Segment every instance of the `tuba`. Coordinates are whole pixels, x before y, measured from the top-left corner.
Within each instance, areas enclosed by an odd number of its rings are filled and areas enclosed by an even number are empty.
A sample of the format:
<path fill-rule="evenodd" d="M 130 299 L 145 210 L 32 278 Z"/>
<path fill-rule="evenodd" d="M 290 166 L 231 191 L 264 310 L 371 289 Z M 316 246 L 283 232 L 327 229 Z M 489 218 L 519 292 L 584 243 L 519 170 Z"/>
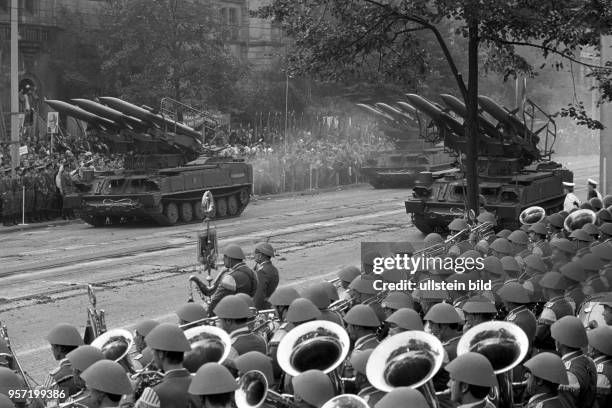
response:
<path fill-rule="evenodd" d="M 336 396 L 325 403 L 321 408 L 370 408 L 367 402 L 359 396 L 351 394 L 342 394 L 337 396 Z"/>
<path fill-rule="evenodd" d="M 261 406 L 266 402 L 273 406 L 291 408 L 298 407 L 295 403 L 292 395 L 286 394 L 279 394 L 269 389 L 268 381 L 263 373 L 257 370 L 251 370 L 242 375 L 238 383 L 239 387 L 234 394 L 235 403 L 237 408 L 257 408 Z"/>
<path fill-rule="evenodd" d="M 490 321 L 476 325 L 463 334 L 457 345 L 457 356 L 470 352 L 476 352 L 485 356 L 490 362 L 498 379 L 499 389 L 499 408 L 512 407 L 513 398 L 511 370 L 523 361 L 528 352 L 529 341 L 524 331 L 514 323 L 501 321 Z"/>
<path fill-rule="evenodd" d="M 119 362 L 127 356 L 134 344 L 134 337 L 130 331 L 123 329 L 113 329 L 97 337 L 91 344 L 91 346 L 95 347 L 102 351 L 106 358 L 114 361 Z"/>
<path fill-rule="evenodd" d="M 92 285 L 88 284 L 87 287 L 88 292 L 88 296 L 91 307 L 87 309 L 88 317 L 88 326 L 90 323 L 92 332 L 93 338 L 97 338 L 107 331 L 105 318 L 105 314 L 104 310 L 97 310 L 97 299 Z"/>
<path fill-rule="evenodd" d="M 525 209 L 521 212 L 519 216 L 519 220 L 522 225 L 532 225 L 542 221 L 546 218 L 546 213 L 544 208 L 537 206 L 532 206 Z"/>
<path fill-rule="evenodd" d="M 409 387 L 415 389 L 423 386 L 422 391 L 431 407 L 437 407 L 438 403 L 433 388 L 429 382 L 440 369 L 443 363 L 445 353 L 442 343 L 433 335 L 418 331 L 407 331 L 392 336 L 382 341 L 373 351 L 366 366 L 366 375 L 371 385 L 383 392 L 389 392 L 398 387 Z"/>
<path fill-rule="evenodd" d="M 202 365 L 209 362 L 216 362 L 220 364 L 229 356 L 232 349 L 232 343 L 228 334 L 223 330 L 214 326 L 199 326 L 188 329 L 184 332 L 187 339 L 191 346 L 191 351 L 185 353 L 184 366 L 190 371 L 195 372 Z"/>
<path fill-rule="evenodd" d="M 566 218 L 564 222 L 564 229 L 568 232 L 573 232 L 574 230 L 582 228 L 586 224 L 592 223 L 595 224 L 597 223 L 597 215 L 594 211 L 587 209 L 579 209 L 569 214 Z"/>

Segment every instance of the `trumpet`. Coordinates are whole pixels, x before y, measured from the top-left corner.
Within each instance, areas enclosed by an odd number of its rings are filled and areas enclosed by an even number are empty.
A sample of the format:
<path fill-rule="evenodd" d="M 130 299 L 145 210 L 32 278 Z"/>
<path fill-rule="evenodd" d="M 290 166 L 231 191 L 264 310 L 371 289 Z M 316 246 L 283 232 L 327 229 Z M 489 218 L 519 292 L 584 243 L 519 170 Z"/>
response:
<path fill-rule="evenodd" d="M 217 321 L 219 320 L 219 317 L 215 316 L 211 317 L 205 318 L 191 322 L 180 325 L 178 326 L 183 330 L 184 330 L 195 327 L 204 325 L 215 326 Z"/>
<path fill-rule="evenodd" d="M 471 228 L 470 229 L 470 234 L 475 233 L 477 238 L 477 241 L 484 240 L 488 239 L 490 236 L 494 234 L 494 227 L 492 223 L 488 222 L 485 222 Z"/>
<path fill-rule="evenodd" d="M 235 403 L 238 408 L 258 408 L 266 402 L 275 407 L 298 408 L 293 395 L 287 394 L 279 394 L 269 389 L 268 381 L 263 373 L 257 370 L 252 370 L 243 374 L 239 381 L 239 387 L 235 392 Z"/>
<path fill-rule="evenodd" d="M 150 370 L 152 363 L 151 362 L 142 368 L 144 369 L 139 370 L 134 374 L 130 376 L 131 381 L 137 381 L 134 389 L 134 393 L 135 399 L 139 399 L 146 387 L 152 387 L 160 383 L 164 379 L 164 375 L 161 371 Z"/>
<path fill-rule="evenodd" d="M 81 402 L 91 397 L 88 393 L 72 401 L 61 403 L 51 408 L 88 408 L 88 406 L 84 404 L 80 403 Z"/>
<path fill-rule="evenodd" d="M 330 304 L 328 308 L 329 310 L 340 313 L 344 313 L 350 309 L 356 300 L 350 296 L 349 298 L 343 299 L 338 300 Z"/>
<path fill-rule="evenodd" d="M 419 250 L 414 252 L 413 257 L 417 257 L 421 256 L 428 257 L 434 257 L 442 255 L 447 251 L 446 245 L 443 243 L 437 243 L 430 246 Z"/>

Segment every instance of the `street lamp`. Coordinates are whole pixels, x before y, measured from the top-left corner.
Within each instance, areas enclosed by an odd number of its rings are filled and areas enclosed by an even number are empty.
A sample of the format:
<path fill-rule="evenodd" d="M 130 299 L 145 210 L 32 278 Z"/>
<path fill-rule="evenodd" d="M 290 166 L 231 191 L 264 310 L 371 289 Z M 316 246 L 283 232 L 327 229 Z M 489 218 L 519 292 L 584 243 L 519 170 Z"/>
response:
<path fill-rule="evenodd" d="M 291 76 L 286 71 L 286 77 L 285 108 L 285 113 L 284 134 L 284 139 L 285 151 L 287 151 L 287 136 L 288 114 L 288 99 L 289 83 L 289 79 Z"/>

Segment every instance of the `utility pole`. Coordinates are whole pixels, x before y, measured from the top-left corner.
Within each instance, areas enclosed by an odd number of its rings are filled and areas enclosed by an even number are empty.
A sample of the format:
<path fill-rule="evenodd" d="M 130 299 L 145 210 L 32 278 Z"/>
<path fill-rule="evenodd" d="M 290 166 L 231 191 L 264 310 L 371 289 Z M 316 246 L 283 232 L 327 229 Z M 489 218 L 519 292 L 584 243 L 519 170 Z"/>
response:
<path fill-rule="evenodd" d="M 20 163 L 19 146 L 20 148 L 19 137 L 19 123 L 18 116 L 19 110 L 18 87 L 18 4 L 18 0 L 11 0 L 10 17 L 10 30 L 11 34 L 10 43 L 10 71 L 11 93 L 10 97 L 11 101 L 10 117 L 11 117 L 11 164 L 13 168 L 19 167 Z"/>
<path fill-rule="evenodd" d="M 284 134 L 284 141 L 285 151 L 287 151 L 287 136 L 288 138 L 287 132 L 288 112 L 288 101 L 289 81 L 289 75 L 287 71 L 286 73 L 286 77 L 285 108 L 285 113 Z"/>
<path fill-rule="evenodd" d="M 603 103 L 600 107 L 600 121 L 604 127 L 600 132 L 600 191 L 603 195 L 612 194 L 612 103 Z M 612 36 L 602 36 L 600 40 L 601 44 L 600 49 L 601 67 L 605 66 L 605 63 L 612 61 Z"/>

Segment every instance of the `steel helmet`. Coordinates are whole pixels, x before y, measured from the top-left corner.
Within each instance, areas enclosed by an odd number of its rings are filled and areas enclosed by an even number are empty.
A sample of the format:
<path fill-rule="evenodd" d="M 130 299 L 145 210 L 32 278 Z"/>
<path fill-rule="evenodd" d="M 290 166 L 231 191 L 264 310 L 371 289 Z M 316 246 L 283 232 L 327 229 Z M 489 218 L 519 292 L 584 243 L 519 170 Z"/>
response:
<path fill-rule="evenodd" d="M 66 356 L 67 360 L 72 364 L 72 366 L 82 372 L 94 363 L 105 358 L 101 350 L 97 348 L 90 345 L 84 345 L 77 348 L 70 352 Z"/>
<path fill-rule="evenodd" d="M 407 387 L 397 387 L 387 394 L 376 403 L 375 408 L 395 408 L 399 407 L 422 408 L 429 408 L 429 405 L 424 396 L 417 390 Z"/>
<path fill-rule="evenodd" d="M 345 266 L 340 269 L 338 273 L 338 276 L 340 280 L 350 283 L 351 282 L 358 276 L 361 274 L 360 269 L 355 266 L 350 265 L 352 266 Z"/>
<path fill-rule="evenodd" d="M 576 261 L 571 261 L 560 267 L 560 271 L 563 276 L 576 282 L 582 282 L 587 279 L 587 275 L 584 269 L 580 263 Z"/>
<path fill-rule="evenodd" d="M 245 293 L 236 293 L 235 295 L 245 302 L 249 308 L 255 308 L 255 306 L 254 301 L 252 297 Z"/>
<path fill-rule="evenodd" d="M 152 320 L 148 319 L 150 320 L 144 320 L 139 322 L 135 325 L 134 330 L 136 332 L 142 336 L 145 336 L 149 334 L 152 329 L 158 325 L 159 325 L 159 322 Z"/>
<path fill-rule="evenodd" d="M 603 197 L 603 206 L 607 208 L 607 207 L 612 206 L 612 195 L 605 195 L 607 196 Z"/>
<path fill-rule="evenodd" d="M 529 228 L 529 232 L 533 232 L 537 234 L 544 235 L 548 233 L 546 224 L 543 222 L 533 223 Z"/>
<path fill-rule="evenodd" d="M 591 253 L 588 253 L 581 258 L 576 261 L 582 266 L 585 271 L 592 272 L 596 272 L 600 270 L 606 264 L 599 257 Z"/>
<path fill-rule="evenodd" d="M 84 344 L 83 340 L 76 327 L 72 325 L 63 323 L 55 326 L 50 332 L 47 337 L 48 342 L 53 345 L 76 346 L 80 346 Z"/>
<path fill-rule="evenodd" d="M 207 311 L 203 305 L 195 302 L 191 302 L 183 305 L 176 311 L 176 314 L 180 319 L 189 323 L 197 321 L 205 318 L 209 315 Z"/>
<path fill-rule="evenodd" d="M 565 290 L 569 287 L 569 283 L 565 277 L 559 273 L 554 271 L 552 271 L 544 274 L 540 280 L 539 285 L 544 288 L 547 288 L 557 290 Z"/>
<path fill-rule="evenodd" d="M 590 248 L 591 253 L 597 256 L 601 259 L 605 261 L 612 261 L 612 246 L 608 243 L 601 243 Z"/>
<path fill-rule="evenodd" d="M 523 364 L 534 376 L 550 382 L 554 384 L 568 385 L 569 383 L 566 369 L 562 360 L 558 355 L 548 352 L 542 352 L 533 357 Z"/>
<path fill-rule="evenodd" d="M 592 235 L 597 235 L 599 234 L 599 230 L 597 226 L 595 224 L 591 223 L 586 223 L 588 224 L 584 224 L 581 229 L 585 231 L 588 234 L 594 236 Z"/>
<path fill-rule="evenodd" d="M 526 266 L 537 271 L 538 272 L 546 272 L 548 268 L 547 267 L 545 263 L 543 261 L 541 255 L 537 254 L 531 254 L 524 258 L 524 261 L 526 265 Z"/>
<path fill-rule="evenodd" d="M 0 394 L 0 408 L 15 408 L 15 406 L 13 402 L 5 394 L 1 393 Z"/>
<path fill-rule="evenodd" d="M 612 221 L 612 214 L 606 208 L 602 208 L 601 210 L 597 212 L 597 220 L 600 222 L 607 223 L 611 221 Z"/>
<path fill-rule="evenodd" d="M 584 209 L 593 210 L 593 208 L 590 202 L 584 202 L 580 204 L 579 209 Z"/>
<path fill-rule="evenodd" d="M 596 350 L 608 356 L 612 356 L 612 328 L 609 326 L 601 326 L 587 332 L 588 341 L 590 346 Z"/>
<path fill-rule="evenodd" d="M 488 359 L 483 355 L 475 352 L 469 352 L 456 357 L 456 358 L 446 365 L 445 369 L 449 372 L 451 379 L 467 384 L 485 387 L 493 387 L 497 385 L 496 377 L 492 366 Z"/>
<path fill-rule="evenodd" d="M 440 243 L 444 242 L 444 240 L 442 236 L 440 234 L 436 233 L 430 233 L 425 236 L 424 241 L 426 243 L 434 244 L 436 243 Z"/>
<path fill-rule="evenodd" d="M 250 351 L 235 358 L 234 362 L 238 371 L 242 374 L 252 370 L 257 370 L 263 373 L 268 381 L 269 385 L 275 383 L 273 372 L 272 358 L 258 351 Z"/>
<path fill-rule="evenodd" d="M 397 310 L 393 313 L 384 321 L 395 324 L 399 327 L 404 330 L 413 330 L 422 331 L 424 330 L 424 326 L 420 316 L 415 310 L 407 308 L 404 308 Z"/>
<path fill-rule="evenodd" d="M 449 223 L 448 228 L 451 231 L 461 231 L 467 228 L 468 228 L 467 222 L 461 218 L 455 218 Z"/>
<path fill-rule="evenodd" d="M 587 242 L 591 242 L 593 241 L 593 237 L 586 232 L 585 230 L 581 229 L 576 229 L 570 234 L 570 238 L 573 238 L 579 241 Z"/>
<path fill-rule="evenodd" d="M 379 275 L 384 281 L 389 282 L 398 283 L 407 280 L 408 276 L 405 270 L 398 269 L 392 268 L 394 269 L 384 269 L 382 273 Z"/>
<path fill-rule="evenodd" d="M 551 246 L 561 251 L 571 255 L 575 254 L 576 250 L 575 246 L 568 239 L 562 238 L 558 238 L 560 239 L 552 240 L 550 243 Z"/>
<path fill-rule="evenodd" d="M 508 229 L 502 229 L 502 230 L 498 232 L 495 236 L 498 238 L 502 238 L 507 239 L 507 238 L 511 233 L 512 231 Z"/>
<path fill-rule="evenodd" d="M 238 384 L 228 369 L 222 365 L 214 362 L 209 362 L 200 367 L 193 378 L 187 392 L 193 395 L 207 395 L 229 393 L 234 391 L 239 388 Z"/>
<path fill-rule="evenodd" d="M 133 393 L 133 388 L 124 368 L 117 362 L 109 360 L 101 360 L 94 363 L 81 374 L 81 377 L 85 382 L 88 388 L 94 389 L 105 393 L 119 395 L 127 395 Z"/>
<path fill-rule="evenodd" d="M 311 301 L 319 310 L 326 309 L 330 304 L 330 299 L 328 290 L 320 284 L 318 283 L 308 287 L 304 292 L 303 296 Z"/>
<path fill-rule="evenodd" d="M 512 245 L 510 243 L 506 238 L 497 238 L 491 243 L 490 248 L 492 250 L 504 255 L 508 255 L 512 253 L 513 251 Z"/>
<path fill-rule="evenodd" d="M 243 251 L 240 246 L 239 246 L 235 244 L 231 244 L 224 248 L 223 253 L 223 255 L 229 258 L 239 260 L 244 260 L 245 256 Z"/>
<path fill-rule="evenodd" d="M 459 315 L 456 309 L 451 305 L 447 303 L 437 303 L 431 307 L 423 319 L 423 320 L 428 321 L 439 324 L 445 324 L 462 323 L 463 321 Z"/>
<path fill-rule="evenodd" d="M 262 242 L 264 243 L 258 243 L 255 247 L 255 252 L 258 252 L 263 254 L 269 257 L 274 257 L 275 255 L 272 245 L 267 242 Z"/>
<path fill-rule="evenodd" d="M 515 230 L 507 237 L 508 241 L 509 241 L 516 244 L 522 245 L 526 245 L 529 243 L 529 239 L 527 234 L 525 231 L 519 230 Z"/>
<path fill-rule="evenodd" d="M 373 277 L 364 275 L 357 276 L 350 284 L 348 288 L 352 289 L 361 294 L 375 295 L 379 292 L 374 288 L 375 279 Z"/>
<path fill-rule="evenodd" d="M 406 254 L 411 256 L 414 252 L 414 248 L 411 243 L 407 242 L 397 242 L 393 245 L 392 249 L 394 254 L 399 254 L 401 255 Z"/>
<path fill-rule="evenodd" d="M 414 301 L 412 297 L 408 294 L 404 292 L 397 291 L 393 291 L 388 293 L 387 295 L 381 303 L 381 307 L 397 310 L 403 308 L 407 308 L 414 309 Z"/>
<path fill-rule="evenodd" d="M 512 282 L 506 282 L 497 292 L 501 299 L 505 301 L 510 302 L 521 304 L 531 303 L 530 297 L 528 291 L 518 282 Z"/>
<path fill-rule="evenodd" d="M 564 224 L 564 219 L 565 217 L 559 213 L 554 213 L 556 214 L 552 214 L 547 217 L 548 223 L 557 228 L 563 228 Z"/>
<path fill-rule="evenodd" d="M 497 312 L 494 302 L 482 295 L 475 295 L 477 296 L 470 297 L 465 303 L 462 308 L 464 313 L 479 314 L 496 314 Z"/>
<path fill-rule="evenodd" d="M 600 230 L 598 231 L 607 235 L 612 235 L 612 222 L 606 222 L 601 225 L 598 230 Z"/>
<path fill-rule="evenodd" d="M 348 324 L 365 327 L 376 327 L 380 326 L 380 321 L 373 309 L 369 306 L 364 304 L 359 304 L 352 307 L 347 313 L 344 317 L 344 321 Z"/>
<path fill-rule="evenodd" d="M 319 408 L 321 408 L 327 401 L 335 396 L 334 388 L 329 377 L 322 371 L 317 370 L 308 370 L 293 378 L 292 383 L 295 395 L 309 404 Z"/>
<path fill-rule="evenodd" d="M 516 272 L 520 272 L 522 270 L 521 269 L 515 257 L 511 256 L 505 256 L 500 259 L 504 271 Z"/>
<path fill-rule="evenodd" d="M 551 325 L 551 337 L 563 345 L 574 348 L 581 348 L 588 345 L 588 340 L 585 328 L 580 320 L 574 316 L 564 316 Z"/>
<path fill-rule="evenodd" d="M 252 316 L 251 310 L 245 301 L 240 297 L 236 295 L 228 295 L 223 297 L 216 306 L 214 310 L 215 315 L 222 319 L 244 319 Z"/>
<path fill-rule="evenodd" d="M 24 385 L 18 375 L 10 369 L 5 367 L 0 367 L 0 394 L 8 394 L 9 390 L 16 390 L 25 388 Z"/>
<path fill-rule="evenodd" d="M 491 274 L 498 276 L 502 276 L 504 272 L 503 271 L 503 267 L 501 262 L 499 258 L 495 256 L 488 256 L 482 260 L 483 265 L 484 265 L 483 269 Z"/>
<path fill-rule="evenodd" d="M 460 255 L 460 258 L 468 258 L 475 259 L 481 257 L 481 255 L 478 251 L 471 249 L 464 252 Z"/>
<path fill-rule="evenodd" d="M 371 349 L 359 350 L 354 351 L 351 356 L 350 361 L 352 367 L 359 373 L 365 375 L 366 371 L 367 362 L 371 354 L 374 349 L 372 347 Z"/>
<path fill-rule="evenodd" d="M 320 284 L 326 291 L 331 302 L 338 300 L 339 300 L 338 290 L 334 284 L 332 282 L 324 280 Z"/>
<path fill-rule="evenodd" d="M 483 211 L 477 216 L 476 220 L 481 223 L 485 223 L 486 222 L 490 223 L 494 226 L 498 225 L 497 224 L 495 216 L 493 213 L 487 211 Z"/>
<path fill-rule="evenodd" d="M 487 254 L 489 251 L 489 243 L 485 240 L 481 240 L 477 242 L 475 246 L 475 250 L 479 252 L 479 256 L 482 254 Z"/>
<path fill-rule="evenodd" d="M 320 311 L 313 302 L 308 299 L 304 298 L 298 298 L 293 301 L 289 307 L 288 312 L 287 310 L 286 320 L 291 323 L 298 323 L 307 321 L 319 318 L 321 315 Z"/>
<path fill-rule="evenodd" d="M 529 230 L 530 226 L 526 224 L 524 224 L 520 226 L 520 231 L 523 232 L 527 233 Z"/>
<path fill-rule="evenodd" d="M 269 299 L 270 304 L 274 306 L 288 306 L 295 300 L 300 297 L 299 293 L 292 287 L 278 287 L 272 294 Z"/>
<path fill-rule="evenodd" d="M 154 328 L 145 338 L 148 347 L 154 350 L 184 352 L 191 350 L 191 346 L 182 330 L 176 325 L 168 323 L 162 323 Z"/>

